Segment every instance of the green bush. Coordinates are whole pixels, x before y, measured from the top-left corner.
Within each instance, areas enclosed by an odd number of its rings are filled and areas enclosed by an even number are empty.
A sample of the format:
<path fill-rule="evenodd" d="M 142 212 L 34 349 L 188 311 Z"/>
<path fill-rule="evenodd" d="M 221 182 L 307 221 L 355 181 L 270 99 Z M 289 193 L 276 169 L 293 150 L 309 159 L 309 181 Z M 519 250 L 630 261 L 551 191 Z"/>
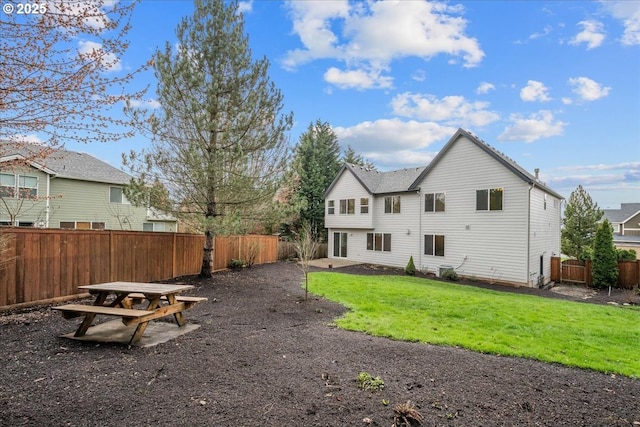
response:
<path fill-rule="evenodd" d="M 384 381 L 379 377 L 373 377 L 367 372 L 360 372 L 356 380 L 357 386 L 358 388 L 369 391 L 374 392 L 382 390 L 384 387 Z"/>
<path fill-rule="evenodd" d="M 411 255 L 407 265 L 405 269 L 406 274 L 410 275 L 411 276 L 415 276 L 416 272 L 416 268 L 412 257 Z"/>
<path fill-rule="evenodd" d="M 606 218 L 600 225 L 595 236 L 593 250 L 592 273 L 592 282 L 594 287 L 599 288 L 604 288 L 610 286 L 616 286 L 618 278 L 618 255 L 613 243 L 612 226 Z"/>
<path fill-rule="evenodd" d="M 458 281 L 459 279 L 459 277 L 457 273 L 452 269 L 448 269 L 443 272 L 441 277 L 446 280 L 454 281 Z"/>
<path fill-rule="evenodd" d="M 232 269 L 240 269 L 244 267 L 245 263 L 243 260 L 239 259 L 232 259 L 229 263 L 228 267 Z"/>
<path fill-rule="evenodd" d="M 632 249 L 628 250 L 622 249 L 617 249 L 617 259 L 620 261 L 632 261 L 636 260 L 637 256 L 637 255 L 636 251 Z"/>

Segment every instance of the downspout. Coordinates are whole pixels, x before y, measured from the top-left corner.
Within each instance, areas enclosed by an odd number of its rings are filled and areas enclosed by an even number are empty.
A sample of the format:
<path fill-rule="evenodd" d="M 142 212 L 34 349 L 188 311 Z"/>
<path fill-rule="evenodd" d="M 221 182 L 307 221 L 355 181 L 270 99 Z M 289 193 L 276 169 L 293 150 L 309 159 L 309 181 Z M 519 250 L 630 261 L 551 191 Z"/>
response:
<path fill-rule="evenodd" d="M 526 271 L 526 275 L 527 287 L 530 287 L 530 255 L 531 249 L 530 245 L 531 245 L 530 239 L 531 219 L 531 193 L 535 186 L 535 182 L 530 182 L 530 186 L 528 190 L 527 213 L 527 252 Z"/>
<path fill-rule="evenodd" d="M 45 228 L 49 228 L 50 205 L 50 176 L 47 172 L 47 188 L 46 195 L 45 216 Z"/>
<path fill-rule="evenodd" d="M 422 251 L 420 245 L 421 245 L 422 231 L 422 205 L 421 188 L 417 188 L 418 202 L 418 215 L 419 219 L 418 223 L 419 225 L 417 238 L 418 240 L 418 261 L 419 269 L 421 270 L 423 269 L 422 260 Z"/>

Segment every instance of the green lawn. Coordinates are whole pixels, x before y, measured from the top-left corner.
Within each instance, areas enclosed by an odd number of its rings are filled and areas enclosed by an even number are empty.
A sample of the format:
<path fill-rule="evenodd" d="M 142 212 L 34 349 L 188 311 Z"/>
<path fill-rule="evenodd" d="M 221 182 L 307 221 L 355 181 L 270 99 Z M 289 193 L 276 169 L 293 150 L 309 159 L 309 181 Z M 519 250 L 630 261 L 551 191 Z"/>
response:
<path fill-rule="evenodd" d="M 334 273 L 317 272 L 310 274 L 309 291 L 344 305 L 351 310 L 335 322 L 339 327 L 394 339 L 462 347 L 481 352 L 529 358 L 640 378 L 640 311 L 628 308 L 564 301 L 506 292 L 492 291 L 474 287 L 404 276 L 362 276 Z"/>

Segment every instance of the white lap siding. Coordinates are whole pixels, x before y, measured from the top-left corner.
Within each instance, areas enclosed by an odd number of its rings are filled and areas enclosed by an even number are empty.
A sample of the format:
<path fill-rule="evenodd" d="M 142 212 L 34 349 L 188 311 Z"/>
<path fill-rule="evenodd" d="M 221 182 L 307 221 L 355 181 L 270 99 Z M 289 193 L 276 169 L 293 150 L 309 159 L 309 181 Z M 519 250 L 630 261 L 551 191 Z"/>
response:
<path fill-rule="evenodd" d="M 330 228 L 359 229 L 372 227 L 372 208 L 373 198 L 349 170 L 344 170 L 336 184 L 326 196 L 325 201 L 325 227 Z M 354 199 L 355 205 L 353 214 L 340 214 L 340 200 L 347 200 Z M 368 214 L 361 213 L 361 198 L 369 198 Z M 334 214 L 329 214 L 327 209 L 328 203 L 331 199 L 334 203 Z"/>
<path fill-rule="evenodd" d="M 461 137 L 429 172 L 420 184 L 421 192 L 421 235 L 445 235 L 445 256 L 425 255 L 423 239 L 420 248 L 420 257 L 417 263 L 420 269 L 436 272 L 441 264 L 453 266 L 460 275 L 495 281 L 525 284 L 527 280 L 527 229 L 528 185 L 502 164 L 467 139 Z M 503 211 L 476 211 L 476 190 L 486 190 L 503 188 Z M 445 212 L 424 213 L 424 193 L 445 192 Z"/>

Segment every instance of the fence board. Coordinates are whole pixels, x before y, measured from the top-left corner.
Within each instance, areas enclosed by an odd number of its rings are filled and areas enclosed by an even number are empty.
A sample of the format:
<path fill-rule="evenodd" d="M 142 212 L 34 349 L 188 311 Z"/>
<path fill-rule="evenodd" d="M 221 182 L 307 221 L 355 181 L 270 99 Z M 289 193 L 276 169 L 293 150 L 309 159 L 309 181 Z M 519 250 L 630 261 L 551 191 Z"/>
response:
<path fill-rule="evenodd" d="M 200 273 L 205 236 L 186 234 L 118 231 L 114 230 L 68 230 L 21 228 L 2 228 L 0 233 L 11 240 L 8 248 L 3 254 L 4 267 L 0 271 L 0 307 L 49 300 L 79 294 L 78 286 L 113 281 L 130 281 L 149 282 Z M 215 236 L 214 270 L 226 269 L 231 260 L 255 255 L 254 264 L 274 262 L 278 259 L 278 239 L 274 236 Z"/>
<path fill-rule="evenodd" d="M 558 281 L 583 283 L 588 286 L 592 286 L 592 261 L 583 262 L 576 260 L 567 260 L 560 263 L 560 257 L 552 257 L 552 261 L 551 265 L 552 269 L 551 275 L 552 279 Z M 622 288 L 631 289 L 639 284 L 640 280 L 640 260 L 634 261 L 618 261 L 618 286 Z"/>

